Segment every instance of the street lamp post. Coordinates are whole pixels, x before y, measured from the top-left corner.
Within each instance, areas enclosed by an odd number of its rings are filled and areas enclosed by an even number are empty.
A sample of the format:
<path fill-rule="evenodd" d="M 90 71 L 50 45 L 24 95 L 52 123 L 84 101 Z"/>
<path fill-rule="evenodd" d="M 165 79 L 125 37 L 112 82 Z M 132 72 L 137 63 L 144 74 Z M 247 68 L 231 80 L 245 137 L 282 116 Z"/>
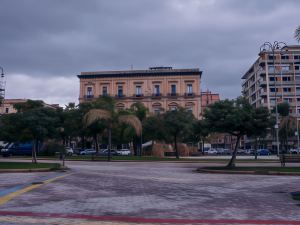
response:
<path fill-rule="evenodd" d="M 5 88 L 4 75 L 4 71 L 3 67 L 0 66 L 1 73 L 0 82 L 0 109 L 1 109 L 3 101 L 4 101 L 5 93 Z"/>
<path fill-rule="evenodd" d="M 275 41 L 273 44 L 269 42 L 265 42 L 260 48 L 260 53 L 268 52 L 272 52 L 273 66 L 273 70 L 275 85 L 274 84 L 275 92 L 275 109 L 276 123 L 274 127 L 276 132 L 276 141 L 277 151 L 277 155 L 278 157 L 280 152 L 279 147 L 280 149 L 279 142 L 279 119 L 277 101 L 277 79 L 275 72 L 276 74 L 275 57 L 275 52 L 279 52 L 281 56 L 281 53 L 284 51 L 282 50 L 288 46 L 283 42 L 281 42 Z"/>

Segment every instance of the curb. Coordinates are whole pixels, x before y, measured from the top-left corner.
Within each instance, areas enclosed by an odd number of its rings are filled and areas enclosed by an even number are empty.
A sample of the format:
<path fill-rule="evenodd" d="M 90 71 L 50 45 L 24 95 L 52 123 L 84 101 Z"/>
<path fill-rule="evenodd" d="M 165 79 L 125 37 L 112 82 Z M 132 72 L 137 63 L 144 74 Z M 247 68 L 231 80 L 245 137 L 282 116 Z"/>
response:
<path fill-rule="evenodd" d="M 66 168 L 41 168 L 25 169 L 0 169 L 0 173 L 22 173 L 39 172 L 49 172 L 60 171 L 64 171 L 68 169 L 68 168 L 64 167 Z"/>
<path fill-rule="evenodd" d="M 238 174 L 263 175 L 279 175 L 300 176 L 300 172 L 285 172 L 267 171 L 236 171 L 220 170 L 216 170 L 204 169 L 198 168 L 196 171 L 200 173 L 206 173 L 223 174 Z"/>

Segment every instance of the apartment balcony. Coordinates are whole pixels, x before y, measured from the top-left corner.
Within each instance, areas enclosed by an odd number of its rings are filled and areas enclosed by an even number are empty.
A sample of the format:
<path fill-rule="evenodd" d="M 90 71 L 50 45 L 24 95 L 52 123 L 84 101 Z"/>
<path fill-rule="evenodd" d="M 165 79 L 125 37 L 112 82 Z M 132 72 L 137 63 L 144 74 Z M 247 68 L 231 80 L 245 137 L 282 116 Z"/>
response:
<path fill-rule="evenodd" d="M 123 94 L 118 94 L 114 96 L 117 98 L 125 98 L 125 95 Z"/>
<path fill-rule="evenodd" d="M 261 96 L 267 96 L 267 91 L 265 91 L 261 90 L 260 95 Z"/>
<path fill-rule="evenodd" d="M 161 99 L 162 95 L 161 93 L 153 93 L 151 97 L 153 99 Z"/>
<path fill-rule="evenodd" d="M 194 98 L 195 97 L 195 93 L 185 93 L 184 96 L 186 98 Z"/>
<path fill-rule="evenodd" d="M 267 81 L 265 80 L 259 80 L 259 86 L 262 87 L 266 86 L 267 85 Z"/>
<path fill-rule="evenodd" d="M 178 93 L 168 93 L 167 96 L 171 98 L 178 98 L 179 97 Z"/>
<path fill-rule="evenodd" d="M 135 94 L 131 96 L 134 97 L 132 98 L 139 99 L 144 98 L 144 95 L 142 94 Z"/>
<path fill-rule="evenodd" d="M 93 99 L 94 97 L 94 95 L 84 95 L 84 99 L 89 100 Z"/>

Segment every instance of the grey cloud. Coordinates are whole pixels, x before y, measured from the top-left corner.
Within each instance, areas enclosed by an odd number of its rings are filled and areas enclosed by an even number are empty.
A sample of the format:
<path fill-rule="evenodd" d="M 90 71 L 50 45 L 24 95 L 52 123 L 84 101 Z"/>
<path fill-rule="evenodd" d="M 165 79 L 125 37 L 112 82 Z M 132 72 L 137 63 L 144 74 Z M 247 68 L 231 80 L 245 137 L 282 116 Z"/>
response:
<path fill-rule="evenodd" d="M 0 65 L 4 67 L 8 74 L 22 74 L 31 78 L 30 82 L 35 82 L 35 77 L 50 80 L 61 76 L 69 78 L 73 81 L 74 91 L 62 94 L 62 98 L 77 100 L 78 96 L 76 75 L 82 71 L 118 69 L 129 69 L 132 64 L 136 68 L 141 69 L 157 65 L 169 65 L 177 68 L 192 67 L 199 67 L 203 72 L 203 81 L 205 86 L 212 90 L 219 91 L 223 98 L 227 97 L 232 98 L 240 94 L 241 76 L 253 62 L 257 56 L 259 47 L 263 42 L 279 40 L 294 44 L 293 32 L 299 22 L 299 1 L 257 0 L 248 1 L 234 0 L 116 0 L 109 1 L 101 0 L 78 1 L 56 0 L 2 0 L 0 10 Z M 51 87 L 47 87 L 43 99 L 51 95 L 53 99 L 59 99 L 59 92 L 51 93 Z M 29 96 L 42 96 L 37 90 Z M 9 80 L 11 87 L 18 81 Z M 19 89 L 18 94 L 23 97 L 24 93 Z"/>

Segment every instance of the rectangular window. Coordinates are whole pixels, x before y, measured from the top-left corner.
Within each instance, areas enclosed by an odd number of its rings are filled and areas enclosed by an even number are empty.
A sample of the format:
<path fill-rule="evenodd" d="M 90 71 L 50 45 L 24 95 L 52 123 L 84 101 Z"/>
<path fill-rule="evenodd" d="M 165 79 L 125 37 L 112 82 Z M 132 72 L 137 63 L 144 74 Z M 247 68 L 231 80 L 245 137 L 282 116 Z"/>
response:
<path fill-rule="evenodd" d="M 292 102 L 292 98 L 284 98 L 284 102 L 291 103 Z"/>
<path fill-rule="evenodd" d="M 93 97 L 93 88 L 91 87 L 87 87 L 87 93 L 86 94 L 88 98 Z"/>
<path fill-rule="evenodd" d="M 282 77 L 282 80 L 285 81 L 291 81 L 291 77 Z"/>
<path fill-rule="evenodd" d="M 159 85 L 155 85 L 154 88 L 154 95 L 156 96 L 160 96 L 160 86 Z"/>
<path fill-rule="evenodd" d="M 271 104 L 275 104 L 275 98 L 270 98 L 270 102 Z"/>
<path fill-rule="evenodd" d="M 300 98 L 297 98 L 297 102 L 299 103 L 300 102 Z"/>
<path fill-rule="evenodd" d="M 270 82 L 271 81 L 275 81 L 275 77 L 269 77 Z"/>
<path fill-rule="evenodd" d="M 193 92 L 192 88 L 192 84 L 187 84 L 187 94 L 192 94 Z"/>
<path fill-rule="evenodd" d="M 284 60 L 288 60 L 289 58 L 289 56 L 287 55 L 281 55 L 281 59 Z"/>
<path fill-rule="evenodd" d="M 273 65 L 269 65 L 268 68 L 269 72 L 274 73 L 275 71 L 275 67 Z"/>
<path fill-rule="evenodd" d="M 300 70 L 300 65 L 295 65 L 295 70 Z"/>
<path fill-rule="evenodd" d="M 118 86 L 118 94 L 117 92 L 118 97 L 123 97 L 123 86 Z"/>
<path fill-rule="evenodd" d="M 171 96 L 176 96 L 176 86 L 177 85 L 173 84 L 171 86 Z"/>
<path fill-rule="evenodd" d="M 296 87 L 296 91 L 298 95 L 300 92 L 300 87 Z"/>
<path fill-rule="evenodd" d="M 107 96 L 108 95 L 108 91 L 107 86 L 103 86 L 102 90 L 102 94 L 103 96 Z"/>
<path fill-rule="evenodd" d="M 283 87 L 283 92 L 291 92 L 291 88 L 289 88 L 285 87 L 284 89 Z"/>
<path fill-rule="evenodd" d="M 8 114 L 9 112 L 9 108 L 5 108 L 5 113 Z"/>
<path fill-rule="evenodd" d="M 294 58 L 295 60 L 299 60 L 300 59 L 300 55 L 294 55 Z"/>
<path fill-rule="evenodd" d="M 281 67 L 281 71 L 289 71 L 289 65 L 282 65 Z"/>
<path fill-rule="evenodd" d="M 269 60 L 273 60 L 274 59 L 274 55 L 269 55 L 268 58 Z"/>
<path fill-rule="evenodd" d="M 275 88 L 270 88 L 270 92 L 275 92 Z"/>
<path fill-rule="evenodd" d="M 141 86 L 136 86 L 136 97 L 140 97 L 142 95 L 142 91 Z"/>

